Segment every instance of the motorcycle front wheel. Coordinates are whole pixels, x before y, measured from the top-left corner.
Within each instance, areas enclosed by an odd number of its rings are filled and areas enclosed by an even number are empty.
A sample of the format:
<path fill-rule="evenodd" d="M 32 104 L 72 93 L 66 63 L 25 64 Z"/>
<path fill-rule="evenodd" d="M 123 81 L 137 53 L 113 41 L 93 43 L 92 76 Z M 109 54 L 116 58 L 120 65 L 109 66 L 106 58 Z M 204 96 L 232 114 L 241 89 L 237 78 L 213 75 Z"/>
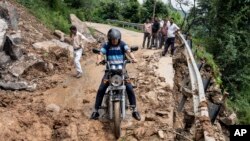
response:
<path fill-rule="evenodd" d="M 118 139 L 120 137 L 121 133 L 121 112 L 120 101 L 114 101 L 113 105 L 114 107 L 114 129 L 115 137 Z"/>

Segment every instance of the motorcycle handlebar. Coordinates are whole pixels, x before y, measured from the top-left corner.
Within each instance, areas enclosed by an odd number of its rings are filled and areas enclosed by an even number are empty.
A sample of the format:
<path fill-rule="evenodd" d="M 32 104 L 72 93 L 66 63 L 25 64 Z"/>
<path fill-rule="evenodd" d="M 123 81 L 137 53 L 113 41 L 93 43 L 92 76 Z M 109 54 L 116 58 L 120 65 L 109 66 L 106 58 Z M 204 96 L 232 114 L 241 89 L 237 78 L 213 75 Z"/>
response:
<path fill-rule="evenodd" d="M 103 61 L 99 62 L 99 64 L 104 65 L 108 62 L 105 60 L 101 60 Z M 127 60 L 125 60 L 124 63 L 125 64 L 131 63 L 133 61 Z"/>

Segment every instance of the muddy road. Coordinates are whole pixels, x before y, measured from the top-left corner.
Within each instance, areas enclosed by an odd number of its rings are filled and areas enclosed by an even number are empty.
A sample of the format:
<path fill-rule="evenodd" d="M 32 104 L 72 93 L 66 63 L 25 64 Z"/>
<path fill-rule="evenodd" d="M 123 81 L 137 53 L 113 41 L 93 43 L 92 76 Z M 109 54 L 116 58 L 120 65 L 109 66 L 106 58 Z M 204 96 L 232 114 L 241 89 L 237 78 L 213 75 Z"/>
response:
<path fill-rule="evenodd" d="M 56 73 L 50 78 L 57 81 L 54 88 L 47 87 L 47 90 L 39 90 L 34 92 L 18 91 L 0 91 L 0 95 L 1 99 L 0 104 L 0 140 L 7 140 L 43 141 L 52 140 L 74 141 L 89 140 L 94 141 L 98 140 L 105 141 L 115 140 L 110 123 L 104 120 L 90 120 L 89 117 L 92 112 L 95 100 L 97 90 L 104 72 L 104 66 L 95 66 L 96 56 L 88 51 L 87 57 L 83 57 L 81 63 L 84 70 L 84 75 L 79 79 L 72 77 L 74 70 L 73 65 L 69 66 L 70 70 L 65 73 Z M 172 95 L 174 71 L 172 65 L 172 58 L 168 57 L 160 58 L 160 50 L 152 50 L 140 49 L 134 54 L 138 60 L 138 64 L 130 64 L 127 66 L 129 74 L 137 88 L 135 90 L 139 110 L 143 119 L 139 122 L 133 119 L 129 110 L 127 113 L 127 117 L 122 123 L 122 137 L 118 140 L 175 140 L 171 131 L 173 126 L 173 117 L 174 101 Z M 140 46 L 142 42 L 142 33 L 133 32 L 121 29 L 123 40 L 130 45 L 136 45 Z M 99 31 L 106 33 L 109 28 L 107 25 L 98 25 L 91 23 L 90 25 Z"/>

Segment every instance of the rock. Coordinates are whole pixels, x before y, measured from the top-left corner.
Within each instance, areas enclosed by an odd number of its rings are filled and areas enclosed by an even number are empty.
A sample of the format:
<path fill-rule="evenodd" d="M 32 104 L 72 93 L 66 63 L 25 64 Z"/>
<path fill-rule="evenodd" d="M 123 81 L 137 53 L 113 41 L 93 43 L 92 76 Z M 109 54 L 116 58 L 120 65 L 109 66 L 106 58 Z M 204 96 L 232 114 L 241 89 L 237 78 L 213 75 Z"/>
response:
<path fill-rule="evenodd" d="M 4 2 L 0 2 L 0 16 L 6 20 L 9 24 L 12 29 L 17 30 L 18 28 L 18 20 L 19 16 L 17 12 L 17 11 L 14 6 L 9 3 L 5 1 Z"/>
<path fill-rule="evenodd" d="M 20 30 L 17 32 L 15 32 L 11 34 L 7 35 L 14 45 L 17 45 L 21 43 L 22 41 L 21 31 Z"/>
<path fill-rule="evenodd" d="M 165 82 L 160 82 L 159 85 L 160 87 L 164 88 L 168 86 Z"/>
<path fill-rule="evenodd" d="M 6 39 L 3 50 L 10 56 L 12 60 L 17 60 L 21 58 L 23 54 L 22 50 L 18 46 L 14 45 L 12 40 L 11 40 L 9 36 L 6 36 Z"/>
<path fill-rule="evenodd" d="M 153 91 L 148 91 L 150 92 L 146 92 L 145 95 L 148 100 L 149 100 L 152 105 L 158 105 L 159 103 L 157 99 L 157 94 Z"/>
<path fill-rule="evenodd" d="M 84 34 L 84 36 L 93 41 L 95 41 L 95 40 L 91 34 L 86 24 L 87 23 L 82 22 L 81 20 L 76 17 L 76 15 L 72 14 L 70 14 L 70 18 L 71 24 L 76 26 L 78 31 L 83 34 Z"/>
<path fill-rule="evenodd" d="M 3 49 L 4 44 L 6 39 L 6 30 L 8 27 L 7 23 L 5 23 L 7 22 L 2 19 L 0 19 L 0 51 L 4 50 Z"/>
<path fill-rule="evenodd" d="M 156 119 L 155 120 L 155 115 L 151 114 L 147 114 L 145 117 L 145 121 L 155 121 Z"/>
<path fill-rule="evenodd" d="M 141 127 L 137 128 L 134 132 L 135 137 L 140 140 L 140 139 L 144 137 L 145 132 L 146 132 L 144 127 Z"/>
<path fill-rule="evenodd" d="M 11 65 L 13 66 L 10 66 L 9 71 L 11 73 L 15 76 L 18 77 L 23 74 L 25 70 L 29 68 L 29 67 L 34 65 L 40 63 L 44 64 L 45 67 L 45 63 L 41 60 L 37 59 L 36 58 L 31 56 L 31 57 L 21 59 L 21 60 L 16 62 Z"/>
<path fill-rule="evenodd" d="M 55 30 L 54 32 L 54 36 L 55 35 L 61 39 L 59 40 L 63 42 L 65 40 L 64 35 L 65 37 L 65 33 L 63 33 L 63 32 L 59 30 Z"/>
<path fill-rule="evenodd" d="M 51 48 L 58 47 L 69 50 L 70 52 L 70 56 L 73 57 L 73 46 L 72 46 L 68 44 L 55 39 L 52 39 L 54 40 L 40 42 L 34 43 L 33 46 L 35 49 L 42 49 L 48 52 L 51 50 L 53 49 Z"/>
<path fill-rule="evenodd" d="M 52 63 L 48 63 L 47 65 L 47 69 L 50 71 L 53 71 L 54 69 L 54 65 Z"/>
<path fill-rule="evenodd" d="M 11 90 L 23 90 L 34 91 L 36 88 L 36 84 L 29 85 L 28 83 L 23 81 L 17 82 L 6 82 L 0 81 L 0 87 L 4 88 L 2 89 Z"/>
<path fill-rule="evenodd" d="M 83 104 L 90 103 L 90 101 L 85 99 L 83 99 L 82 102 Z"/>
<path fill-rule="evenodd" d="M 160 131 L 159 129 L 158 134 L 161 139 L 164 139 L 164 132 L 161 130 Z"/>
<path fill-rule="evenodd" d="M 6 55 L 6 53 L 4 52 L 0 52 L 0 67 L 1 67 L 7 63 L 11 61 L 11 60 L 10 56 Z"/>
<path fill-rule="evenodd" d="M 58 113 L 60 111 L 60 107 L 58 105 L 54 104 L 50 104 L 46 107 L 46 111 L 50 112 L 54 112 Z"/>
<path fill-rule="evenodd" d="M 166 111 L 156 111 L 156 115 L 163 116 L 168 115 L 168 112 Z"/>
<path fill-rule="evenodd" d="M 237 117 L 235 113 L 232 113 L 230 116 L 221 118 L 220 120 L 225 124 L 228 125 L 234 125 L 236 123 Z"/>
<path fill-rule="evenodd" d="M 165 78 L 163 77 L 159 77 L 159 78 L 161 82 L 165 82 Z"/>
<path fill-rule="evenodd" d="M 130 141 L 139 141 L 137 139 L 132 136 L 129 136 L 125 138 L 127 139 L 125 140 Z"/>

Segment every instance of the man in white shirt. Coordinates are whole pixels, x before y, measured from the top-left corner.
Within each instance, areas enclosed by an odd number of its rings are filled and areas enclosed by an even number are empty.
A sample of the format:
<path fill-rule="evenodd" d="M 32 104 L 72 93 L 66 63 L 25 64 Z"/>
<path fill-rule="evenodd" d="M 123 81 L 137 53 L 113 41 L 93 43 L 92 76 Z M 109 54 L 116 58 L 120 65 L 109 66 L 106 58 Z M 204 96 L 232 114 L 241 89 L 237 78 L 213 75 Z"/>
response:
<path fill-rule="evenodd" d="M 174 45 L 175 41 L 175 35 L 180 29 L 174 22 L 173 24 L 174 19 L 172 17 L 170 20 L 170 24 L 168 24 L 168 28 L 167 39 L 165 45 L 163 53 L 162 51 L 162 56 L 165 56 L 167 52 L 170 45 L 171 45 L 171 56 L 175 55 L 174 54 L 175 49 Z"/>
<path fill-rule="evenodd" d="M 144 22 L 144 35 L 142 47 L 143 49 L 145 46 L 145 42 L 147 38 L 147 48 L 149 48 L 150 40 L 152 32 L 152 24 L 151 24 L 149 19 L 148 18 L 145 24 Z"/>
<path fill-rule="evenodd" d="M 79 78 L 81 77 L 83 72 L 81 66 L 80 62 L 80 58 L 81 58 L 84 47 L 84 43 L 83 40 L 87 41 L 88 42 L 92 42 L 84 36 L 84 35 L 77 31 L 77 30 L 76 26 L 72 25 L 70 28 L 70 35 L 74 51 L 74 62 L 76 69 L 77 73 L 76 73 L 75 77 Z"/>

